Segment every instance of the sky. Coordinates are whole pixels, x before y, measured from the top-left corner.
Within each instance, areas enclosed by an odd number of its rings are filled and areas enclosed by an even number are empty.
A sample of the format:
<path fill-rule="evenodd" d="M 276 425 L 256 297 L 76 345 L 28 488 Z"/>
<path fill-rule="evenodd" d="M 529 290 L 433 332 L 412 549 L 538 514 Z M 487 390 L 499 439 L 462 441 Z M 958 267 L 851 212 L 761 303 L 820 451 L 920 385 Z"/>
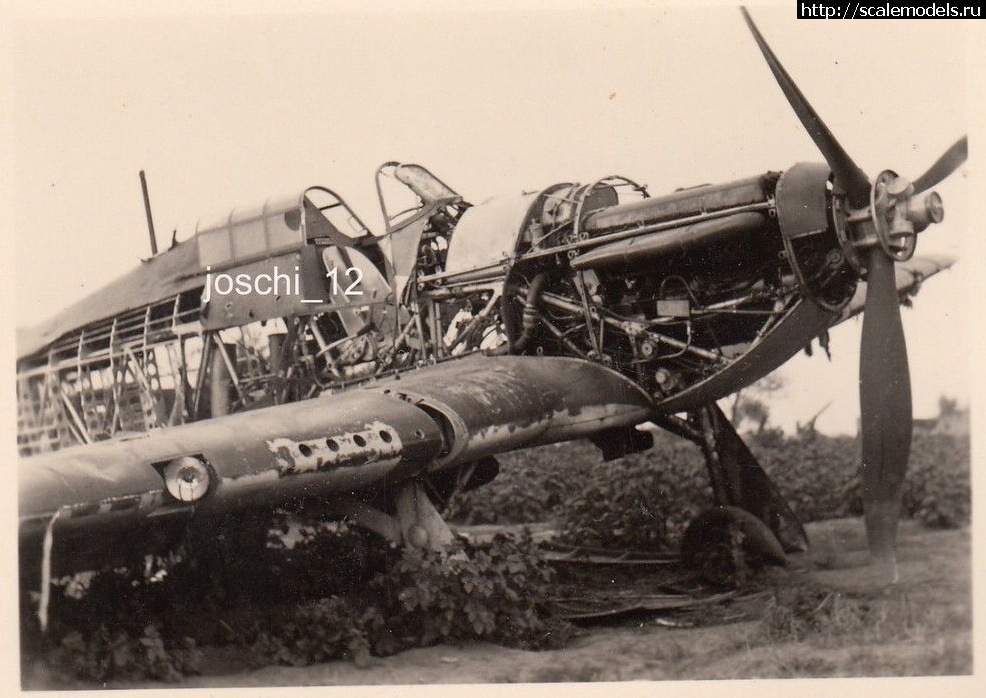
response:
<path fill-rule="evenodd" d="M 474 204 L 494 196 L 619 173 L 649 185 L 652 194 L 753 175 L 821 158 L 778 89 L 735 6 L 718 3 L 528 3 L 386 6 L 273 4 L 277 11 L 232 2 L 233 10 L 193 10 L 191 4 L 149 5 L 137 16 L 127 5 L 102 3 L 99 12 L 59 3 L 18 6 L 6 31 L 10 159 L 2 165 L 10 178 L 6 217 L 13 241 L 6 278 L 18 327 L 41 320 L 128 270 L 150 253 L 137 171 L 146 170 L 159 244 L 192 236 L 197 220 L 320 184 L 338 192 L 376 233 L 383 231 L 372 175 L 385 160 L 422 163 Z M 751 5 L 751 13 L 782 62 L 854 159 L 871 177 L 886 168 L 915 178 L 970 127 L 971 88 L 977 78 L 968 58 L 979 36 L 968 21 L 798 21 L 793 2 Z M 922 233 L 917 253 L 944 253 L 960 259 L 952 270 L 929 280 L 905 314 L 916 417 L 933 417 L 942 394 L 969 404 L 973 310 L 968 165 L 937 188 L 945 202 L 945 222 Z M 854 432 L 858 413 L 857 377 L 860 322 L 856 319 L 832 331 L 833 359 L 797 357 L 780 370 L 786 386 L 771 400 L 772 422 L 789 430 L 831 402 L 816 424 L 823 433 Z"/>

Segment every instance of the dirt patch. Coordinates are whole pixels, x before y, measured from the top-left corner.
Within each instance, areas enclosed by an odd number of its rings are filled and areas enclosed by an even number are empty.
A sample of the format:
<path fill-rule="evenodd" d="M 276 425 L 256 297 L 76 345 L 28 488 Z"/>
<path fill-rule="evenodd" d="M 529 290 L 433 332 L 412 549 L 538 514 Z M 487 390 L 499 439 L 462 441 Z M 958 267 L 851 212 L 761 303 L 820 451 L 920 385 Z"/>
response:
<path fill-rule="evenodd" d="M 803 677 L 949 675 L 966 674 L 972 671 L 970 536 L 968 530 L 928 531 L 911 522 L 902 522 L 899 558 L 900 580 L 895 586 L 876 591 L 862 588 L 859 580 L 865 575 L 865 542 L 861 520 L 845 519 L 808 525 L 813 550 L 792 560 L 789 568 L 771 574 L 769 581 L 775 591 L 757 620 L 700 627 L 673 627 L 681 618 L 654 616 L 586 630 L 562 650 L 531 652 L 478 643 L 417 649 L 374 660 L 362 668 L 345 661 L 302 667 L 273 666 L 246 672 L 234 652 L 208 648 L 202 676 L 189 677 L 168 687 L 292 686 L 321 685 L 716 679 Z M 25 688 L 44 685 L 44 673 L 27 672 Z M 162 687 L 166 684 L 143 682 L 125 687 Z"/>

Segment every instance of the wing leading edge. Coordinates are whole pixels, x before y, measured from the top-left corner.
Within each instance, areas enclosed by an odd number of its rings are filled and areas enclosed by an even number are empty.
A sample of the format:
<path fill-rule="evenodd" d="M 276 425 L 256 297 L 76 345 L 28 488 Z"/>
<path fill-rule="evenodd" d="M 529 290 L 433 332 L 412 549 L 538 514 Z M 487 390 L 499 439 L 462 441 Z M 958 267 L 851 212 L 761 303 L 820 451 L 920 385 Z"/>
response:
<path fill-rule="evenodd" d="M 951 267 L 956 262 L 955 258 L 942 255 L 928 255 L 919 257 L 914 257 L 904 262 L 899 262 L 895 264 L 896 286 L 899 297 L 903 300 L 908 296 L 916 294 L 924 280 Z M 865 307 L 866 287 L 865 281 L 861 281 L 858 285 L 855 294 L 848 304 L 835 319 L 831 325 L 838 324 L 863 312 Z"/>
<path fill-rule="evenodd" d="M 55 558 L 61 571 L 92 563 L 90 541 L 111 545 L 113 540 L 177 531 L 193 516 L 209 517 L 247 508 L 272 508 L 308 498 L 353 497 L 436 470 L 451 468 L 508 450 L 570 439 L 643 422 L 654 408 L 649 397 L 626 378 L 598 364 L 569 358 L 504 356 L 471 358 L 426 368 L 361 389 L 215 419 L 22 459 L 19 465 L 20 542 L 22 555 L 41 550 L 45 535 L 55 540 Z M 189 459 L 208 474 L 199 499 L 184 503 L 166 487 L 166 475 Z"/>

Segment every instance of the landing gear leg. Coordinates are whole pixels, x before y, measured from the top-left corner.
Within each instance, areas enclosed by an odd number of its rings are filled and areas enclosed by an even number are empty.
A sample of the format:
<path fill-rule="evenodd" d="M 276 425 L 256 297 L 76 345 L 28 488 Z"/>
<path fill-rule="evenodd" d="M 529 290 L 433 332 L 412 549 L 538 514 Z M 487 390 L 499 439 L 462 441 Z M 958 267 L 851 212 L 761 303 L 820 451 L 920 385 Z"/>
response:
<path fill-rule="evenodd" d="M 421 483 L 414 480 L 400 487 L 396 499 L 397 519 L 404 545 L 435 551 L 447 549 L 453 541 L 453 535 L 450 529 L 428 497 Z"/>
<path fill-rule="evenodd" d="M 780 542 L 786 552 L 805 552 L 810 545 L 803 527 L 776 487 L 720 408 L 714 403 L 691 414 L 690 421 L 698 427 L 701 439 L 697 443 L 703 451 L 713 488 L 715 505 L 737 507 L 750 513 L 769 527 Z"/>
<path fill-rule="evenodd" d="M 658 423 L 665 428 L 699 446 L 705 458 L 713 493 L 714 507 L 698 515 L 689 527 L 682 541 L 682 557 L 692 559 L 703 554 L 702 549 L 738 533 L 744 541 L 743 547 L 747 552 L 771 562 L 783 563 L 785 552 L 802 552 L 808 549 L 808 538 L 800 522 L 782 498 L 776 487 L 721 410 L 714 403 L 690 413 L 687 421 L 671 417 L 662 418 Z"/>
<path fill-rule="evenodd" d="M 431 551 L 448 550 L 454 539 L 452 532 L 429 498 L 422 483 L 413 479 L 401 485 L 391 502 L 395 511 L 393 515 L 364 502 L 354 499 L 341 499 L 334 501 L 326 511 L 345 518 L 357 525 L 377 533 L 393 544 L 416 547 Z"/>

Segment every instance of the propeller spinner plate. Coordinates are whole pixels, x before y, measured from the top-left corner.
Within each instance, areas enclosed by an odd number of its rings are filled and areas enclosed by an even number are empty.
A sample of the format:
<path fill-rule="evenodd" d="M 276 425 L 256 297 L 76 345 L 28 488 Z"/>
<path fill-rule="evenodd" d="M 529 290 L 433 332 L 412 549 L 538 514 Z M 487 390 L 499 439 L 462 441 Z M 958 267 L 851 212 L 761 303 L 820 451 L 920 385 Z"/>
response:
<path fill-rule="evenodd" d="M 912 257 L 915 251 L 917 232 L 913 223 L 908 217 L 908 205 L 914 186 L 891 170 L 885 170 L 877 176 L 871 189 L 870 204 L 871 215 L 876 237 L 876 242 L 888 257 L 898 262 L 906 261 Z"/>

